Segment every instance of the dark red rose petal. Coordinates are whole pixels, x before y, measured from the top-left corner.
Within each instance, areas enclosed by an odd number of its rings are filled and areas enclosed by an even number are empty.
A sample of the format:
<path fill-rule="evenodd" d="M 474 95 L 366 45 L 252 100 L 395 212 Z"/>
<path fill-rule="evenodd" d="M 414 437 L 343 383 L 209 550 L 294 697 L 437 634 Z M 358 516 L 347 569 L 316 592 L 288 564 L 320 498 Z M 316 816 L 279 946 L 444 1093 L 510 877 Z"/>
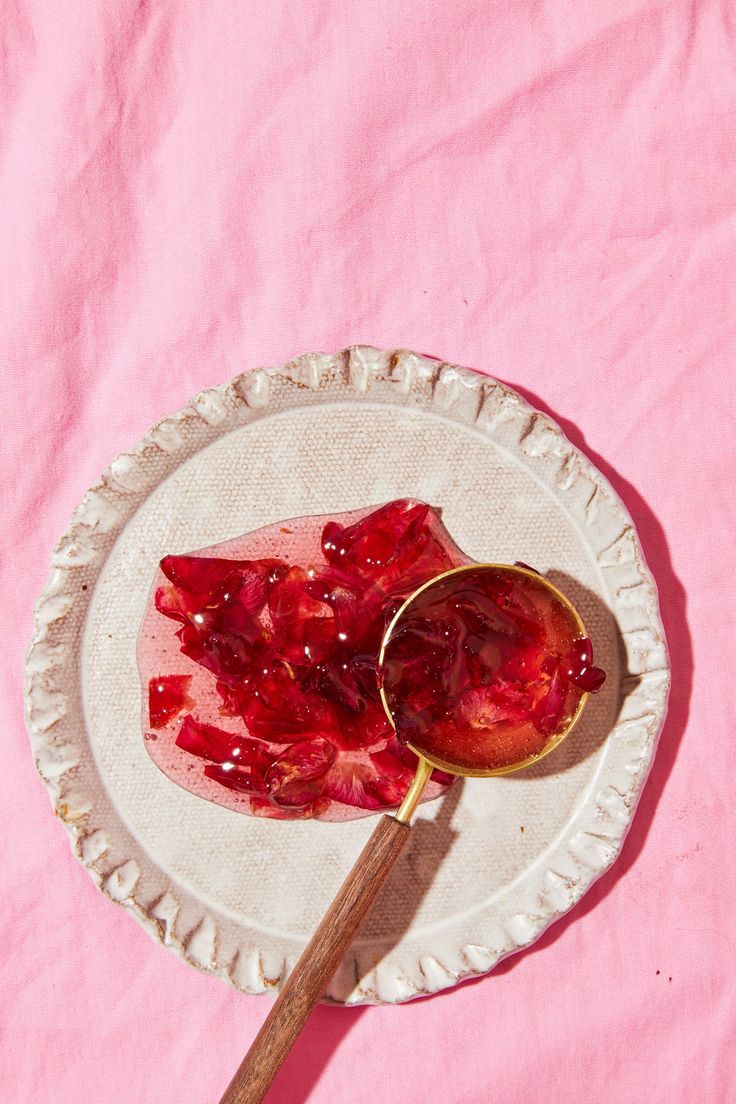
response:
<path fill-rule="evenodd" d="M 163 727 L 183 709 L 189 705 L 188 691 L 191 683 L 191 676 L 169 675 L 153 677 L 149 682 L 149 717 L 151 727 L 158 729 Z"/>
<path fill-rule="evenodd" d="M 265 603 L 269 587 L 275 583 L 287 567 L 279 560 L 233 560 L 199 556 L 167 556 L 161 562 L 161 570 L 179 591 L 198 598 L 206 597 L 229 602 L 236 602 L 253 614 L 258 613 Z"/>
<path fill-rule="evenodd" d="M 235 633 L 223 633 L 215 631 L 204 634 L 186 627 L 178 633 L 181 642 L 181 652 L 209 671 L 218 679 L 232 685 L 252 679 L 258 652 L 258 645 L 264 641 L 263 636 L 248 636 Z"/>
<path fill-rule="evenodd" d="M 276 632 L 289 632 L 294 625 L 308 617 L 326 616 L 328 611 L 320 600 L 316 599 L 310 589 L 310 579 L 302 567 L 291 567 L 271 589 L 268 598 L 268 608 Z"/>
<path fill-rule="evenodd" d="M 322 541 L 323 554 L 329 564 L 365 583 L 371 583 L 386 591 L 400 584 L 411 590 L 423 580 L 451 565 L 451 557 L 434 534 L 433 526 L 437 522 L 427 505 L 406 500 L 398 500 L 379 508 L 353 525 L 344 528 L 333 521 L 324 527 Z"/>
<path fill-rule="evenodd" d="M 265 794 L 266 790 L 264 779 L 254 772 L 235 768 L 231 763 L 221 764 L 207 764 L 203 770 L 205 776 L 234 791 L 245 794 Z"/>
<path fill-rule="evenodd" d="M 599 691 L 605 682 L 606 677 L 606 673 L 600 668 L 593 666 L 578 674 L 572 681 L 581 690 L 588 693 L 595 693 Z"/>
<path fill-rule="evenodd" d="M 277 806 L 289 808 L 300 808 L 308 805 L 325 789 L 322 780 L 335 759 L 335 749 L 327 740 L 318 737 L 312 740 L 296 743 L 283 752 L 272 765 L 266 775 L 266 787 L 271 801 Z"/>
<path fill-rule="evenodd" d="M 302 687 L 288 664 L 277 661 L 256 672 L 252 684 L 252 691 L 243 696 L 242 716 L 251 735 L 277 743 L 293 742 L 306 732 L 324 732 L 329 734 L 338 724 L 333 708 L 319 694 L 307 690 Z"/>
<path fill-rule="evenodd" d="M 176 741 L 177 746 L 190 753 L 199 757 L 221 763 L 227 759 L 229 746 L 234 734 L 211 725 L 201 723 L 189 714 L 183 720 Z"/>
<path fill-rule="evenodd" d="M 564 711 L 567 694 L 567 682 L 562 673 L 558 668 L 551 678 L 548 690 L 535 706 L 533 713 L 533 722 L 538 731 L 546 736 L 554 735 L 560 727 Z"/>
<path fill-rule="evenodd" d="M 364 709 L 359 712 L 338 711 L 339 729 L 331 734 L 330 738 L 338 749 L 350 751 L 369 750 L 385 744 L 394 732 L 379 701 L 368 701 Z"/>
<path fill-rule="evenodd" d="M 603 670 L 593 665 L 593 654 L 592 645 L 589 639 L 585 637 L 574 640 L 568 659 L 566 669 L 566 677 L 583 692 L 594 693 L 600 689 L 605 681 L 606 675 Z"/>
<path fill-rule="evenodd" d="M 229 732 L 212 725 L 201 723 L 192 716 L 188 714 L 183 720 L 176 741 L 177 746 L 195 756 L 220 764 L 230 763 L 242 767 L 247 766 L 262 775 L 269 769 L 274 757 L 262 743 L 242 735 Z"/>

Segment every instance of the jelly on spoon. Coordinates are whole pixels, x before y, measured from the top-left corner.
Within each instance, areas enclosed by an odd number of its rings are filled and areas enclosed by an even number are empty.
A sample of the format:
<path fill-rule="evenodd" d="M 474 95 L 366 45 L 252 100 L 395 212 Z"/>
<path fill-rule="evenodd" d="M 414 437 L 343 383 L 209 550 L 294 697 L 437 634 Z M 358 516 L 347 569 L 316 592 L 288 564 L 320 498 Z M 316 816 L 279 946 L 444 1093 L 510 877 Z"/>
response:
<path fill-rule="evenodd" d="M 438 768 L 456 774 L 487 776 L 519 770 L 552 751 L 571 729 L 582 708 L 588 691 L 600 688 L 605 674 L 592 665 L 592 649 L 582 620 L 570 601 L 551 583 L 527 565 L 469 564 L 446 571 L 422 585 L 403 603 L 388 626 L 378 655 L 381 672 L 380 693 L 384 708 L 400 739 Z"/>
<path fill-rule="evenodd" d="M 377 660 L 386 625 L 405 598 L 426 580 L 469 560 L 455 544 L 433 508 L 417 500 L 401 499 L 376 507 L 321 517 L 304 517 L 278 522 L 192 554 L 164 556 L 154 580 L 140 634 L 138 656 L 143 692 L 142 728 L 148 754 L 170 779 L 196 795 L 242 813 L 278 819 L 343 820 L 398 807 L 412 778 L 415 759 L 400 742 L 388 721 L 379 696 Z M 424 797 L 436 797 L 453 779 L 437 771 Z"/>

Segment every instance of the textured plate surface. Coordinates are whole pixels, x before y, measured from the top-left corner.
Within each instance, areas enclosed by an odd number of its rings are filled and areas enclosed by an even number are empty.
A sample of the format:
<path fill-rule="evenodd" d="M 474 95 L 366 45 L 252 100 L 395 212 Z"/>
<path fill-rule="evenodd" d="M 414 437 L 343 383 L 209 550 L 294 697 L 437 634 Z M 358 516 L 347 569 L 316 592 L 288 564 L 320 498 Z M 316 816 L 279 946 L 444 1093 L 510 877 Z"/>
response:
<path fill-rule="evenodd" d="M 36 609 L 36 632 L 27 663 L 27 720 L 38 767 L 80 860 L 109 897 L 129 908 L 153 935 L 194 965 L 255 994 L 278 988 L 374 826 L 374 817 L 342 824 L 266 821 L 235 814 L 194 797 L 170 782 L 150 761 L 141 738 L 136 636 L 155 567 L 163 554 L 187 552 L 291 516 L 345 511 L 407 495 L 441 506 L 448 529 L 465 552 L 479 560 L 531 562 L 567 592 L 584 618 L 608 680 L 562 748 L 535 768 L 506 778 L 460 781 L 445 799 L 421 807 L 408 845 L 329 991 L 330 999 L 353 1002 L 400 1002 L 488 971 L 504 956 L 529 944 L 557 917 L 568 911 L 617 856 L 652 760 L 666 707 L 670 673 L 656 595 L 631 519 L 611 487 L 550 419 L 490 377 L 409 353 L 356 347 L 336 355 L 306 355 L 284 366 L 255 370 L 196 397 L 184 410 L 158 424 L 139 445 L 117 458 L 85 497 L 54 553 L 52 573 Z"/>

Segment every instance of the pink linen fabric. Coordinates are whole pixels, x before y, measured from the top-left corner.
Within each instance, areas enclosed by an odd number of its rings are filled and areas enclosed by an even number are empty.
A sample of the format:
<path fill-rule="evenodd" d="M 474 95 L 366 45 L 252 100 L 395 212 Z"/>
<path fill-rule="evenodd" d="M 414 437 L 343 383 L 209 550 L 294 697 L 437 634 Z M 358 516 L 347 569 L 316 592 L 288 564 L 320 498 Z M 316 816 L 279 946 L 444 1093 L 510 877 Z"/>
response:
<path fill-rule="evenodd" d="M 184 966 L 99 893 L 75 861 L 35 773 L 22 716 L 22 668 L 34 598 L 44 584 L 51 548 L 86 488 L 114 456 L 195 393 L 249 367 L 358 342 L 408 347 L 493 372 L 556 417 L 613 482 L 633 514 L 659 586 L 675 676 L 670 713 L 652 774 L 621 858 L 568 917 L 489 977 L 406 1007 L 317 1010 L 268 1098 L 273 1104 L 389 1101 L 528 1104 L 576 1101 L 722 1104 L 736 1099 L 734 664 L 736 257 L 736 8 L 724 2 L 425 0 L 296 0 L 280 3 L 5 0 L 0 13 L 0 362 L 2 369 L 0 583 L 3 603 L 0 894 L 0 1099 L 8 1104 L 215 1102 L 270 1007 Z"/>

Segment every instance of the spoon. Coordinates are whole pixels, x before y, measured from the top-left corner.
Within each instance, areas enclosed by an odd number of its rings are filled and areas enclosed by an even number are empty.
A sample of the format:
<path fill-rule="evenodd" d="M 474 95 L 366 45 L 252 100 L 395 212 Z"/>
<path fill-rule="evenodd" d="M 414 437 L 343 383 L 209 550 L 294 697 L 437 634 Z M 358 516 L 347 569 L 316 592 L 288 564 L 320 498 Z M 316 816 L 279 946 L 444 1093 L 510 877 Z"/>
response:
<path fill-rule="evenodd" d="M 396 814 L 383 815 L 286 982 L 251 1047 L 221 1099 L 220 1104 L 259 1104 L 314 1008 L 325 991 L 359 927 L 409 837 L 411 819 L 434 768 L 462 777 L 489 777 L 519 771 L 549 754 L 567 737 L 580 716 L 588 696 L 585 690 L 568 694 L 569 704 L 534 754 L 514 753 L 514 746 L 525 748 L 523 724 L 510 732 L 503 756 L 489 741 L 468 741 L 465 728 L 456 732 L 445 718 L 447 703 L 468 688 L 465 682 L 444 685 L 441 679 L 431 681 L 431 673 L 453 624 L 438 614 L 462 608 L 466 614 L 486 614 L 487 631 L 476 634 L 471 651 L 491 647 L 493 634 L 503 642 L 504 614 L 472 609 L 473 593 L 480 604 L 484 582 L 508 579 L 555 611 L 559 630 L 564 623 L 572 640 L 588 637 L 583 622 L 571 602 L 547 579 L 526 566 L 472 563 L 446 571 L 420 586 L 402 604 L 385 630 L 378 658 L 381 700 L 390 722 L 397 731 L 417 757 L 416 774 Z M 419 703 L 402 696 L 407 653 L 412 661 L 426 662 L 429 676 Z M 445 737 L 437 743 L 437 717 Z"/>

